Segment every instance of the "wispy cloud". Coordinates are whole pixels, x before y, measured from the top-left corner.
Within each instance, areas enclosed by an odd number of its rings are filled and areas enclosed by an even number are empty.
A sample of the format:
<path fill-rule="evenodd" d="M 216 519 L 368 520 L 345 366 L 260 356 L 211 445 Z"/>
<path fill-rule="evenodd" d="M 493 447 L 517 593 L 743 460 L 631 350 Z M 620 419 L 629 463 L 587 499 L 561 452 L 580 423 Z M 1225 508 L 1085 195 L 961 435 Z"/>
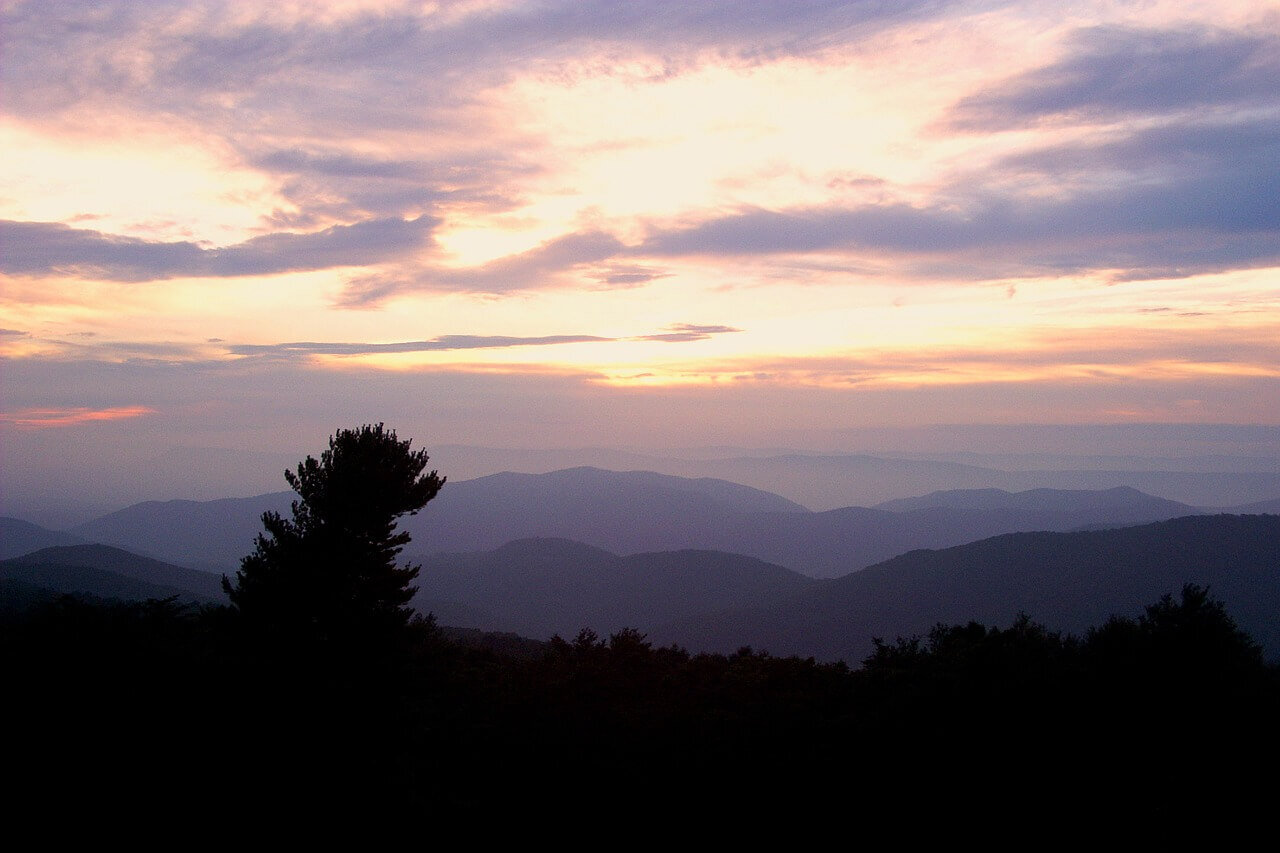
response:
<path fill-rule="evenodd" d="M 327 342 L 296 342 L 262 345 L 230 345 L 226 350 L 233 355 L 291 357 L 315 355 L 368 355 L 546 346 L 585 343 L 606 343 L 622 341 L 680 343 L 706 340 L 718 334 L 742 331 L 733 327 L 722 325 L 702 325 L 679 323 L 667 327 L 667 332 L 625 337 L 609 337 L 581 334 L 536 336 L 466 335 L 446 335 L 419 341 L 379 343 Z"/>
<path fill-rule="evenodd" d="M 330 355 L 363 355 L 403 353 L 557 345 L 590 342 L 612 341 L 617 339 L 587 335 L 556 335 L 529 337 L 501 336 L 448 335 L 422 341 L 383 343 L 346 343 L 298 342 L 264 345 L 232 345 L 227 350 L 235 355 L 264 355 L 291 356 L 321 354 Z"/>
<path fill-rule="evenodd" d="M 670 326 L 666 332 L 635 337 L 628 340 L 643 341 L 654 341 L 674 343 L 704 340 L 718 334 L 738 332 L 743 331 L 737 328 L 721 325 L 705 325 L 685 324 L 681 323 Z"/>
<path fill-rule="evenodd" d="M 413 220 L 387 219 L 334 226 L 314 233 L 274 233 L 222 248 L 208 248 L 192 242 L 155 242 L 44 222 L 0 222 L 4 250 L 0 258 L 0 271 L 16 275 L 76 274 L 116 281 L 144 281 L 183 277 L 266 275 L 285 272 L 368 265 L 396 258 L 426 245 L 438 220 L 424 215 Z"/>
<path fill-rule="evenodd" d="M 1217 111 L 1229 106 L 1275 104 L 1280 76 L 1280 36 L 1267 33 L 1252 35 L 1202 29 L 1164 30 L 1106 27 L 1080 29 L 1067 40 L 1064 59 L 963 99 L 951 113 L 952 125 L 964 129 L 1003 129 L 1051 118 L 1101 120 L 1132 115 L 1150 115 L 1191 110 L 1212 104 Z"/>
<path fill-rule="evenodd" d="M 14 412 L 0 412 L 0 422 L 23 428 L 42 428 L 74 426 L 88 423 L 136 418 L 156 413 L 151 407 L 134 405 L 96 409 L 85 407 L 50 409 L 26 409 Z"/>

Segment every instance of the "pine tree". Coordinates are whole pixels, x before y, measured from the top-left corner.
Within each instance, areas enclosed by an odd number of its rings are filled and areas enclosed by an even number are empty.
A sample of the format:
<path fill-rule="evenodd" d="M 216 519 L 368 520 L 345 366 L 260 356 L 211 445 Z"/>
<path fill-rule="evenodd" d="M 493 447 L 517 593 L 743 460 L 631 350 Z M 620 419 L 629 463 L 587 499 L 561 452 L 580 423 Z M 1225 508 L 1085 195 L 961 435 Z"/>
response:
<path fill-rule="evenodd" d="M 406 606 L 417 589 L 410 585 L 419 572 L 418 566 L 397 564 L 397 556 L 410 540 L 409 533 L 395 531 L 399 517 L 415 514 L 434 498 L 446 480 L 433 470 L 424 474 L 429 458 L 425 450 L 411 450 L 411 440 L 400 440 L 381 423 L 335 433 L 319 460 L 309 456 L 284 477 L 300 498 L 292 503 L 291 519 L 269 511 L 261 517 L 266 532 L 257 536 L 254 551 L 244 558 L 233 582 L 224 575 L 223 587 L 248 624 L 300 640 L 362 640 L 404 627 L 413 612 Z"/>

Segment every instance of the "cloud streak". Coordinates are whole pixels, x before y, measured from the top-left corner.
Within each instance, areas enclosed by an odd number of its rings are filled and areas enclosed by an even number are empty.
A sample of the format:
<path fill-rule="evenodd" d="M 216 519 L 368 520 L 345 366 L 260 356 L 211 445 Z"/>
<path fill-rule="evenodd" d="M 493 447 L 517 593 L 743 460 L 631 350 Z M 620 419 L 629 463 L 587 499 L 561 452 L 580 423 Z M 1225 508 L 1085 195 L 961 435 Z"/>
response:
<path fill-rule="evenodd" d="M 0 240 L 3 244 L 0 271 L 14 275 L 74 274 L 116 281 L 150 281 L 182 277 L 222 277 L 253 276 L 351 266 L 364 266 L 398 258 L 429 245 L 432 231 L 440 220 L 423 215 L 413 220 L 383 219 L 330 227 L 313 233 L 276 233 L 259 236 L 238 244 L 220 248 L 208 248 L 189 241 L 161 242 L 121 236 L 49 222 L 0 222 Z"/>
<path fill-rule="evenodd" d="M 321 342 L 294 342 L 264 345 L 232 345 L 226 349 L 231 354 L 249 356 L 272 356 L 288 358 L 315 355 L 369 355 L 548 346 L 582 343 L 645 342 L 683 343 L 707 340 L 715 335 L 742 331 L 733 327 L 722 325 L 702 325 L 679 323 L 667 327 L 667 332 L 627 337 L 609 337 L 590 335 L 504 336 L 498 335 L 446 335 L 420 341 L 381 343 Z"/>
<path fill-rule="evenodd" d="M 1211 105 L 1218 109 L 1228 106 L 1275 104 L 1277 96 L 1276 80 L 1280 78 L 1280 37 L 1270 34 L 1251 35 L 1205 30 L 1161 30 L 1107 27 L 1080 29 L 1067 40 L 1065 57 L 1060 61 L 1011 79 L 990 90 L 967 97 L 956 105 L 949 120 L 954 127 L 969 130 L 1007 129 L 1047 119 L 1107 120 L 1125 116 L 1179 112 Z"/>
<path fill-rule="evenodd" d="M 89 423 L 130 419 L 155 414 L 155 410 L 149 407 L 136 405 L 94 409 L 86 407 L 43 409 L 26 409 L 10 413 L 0 412 L 0 423 L 6 423 L 16 427 L 37 429 L 75 426 Z"/>

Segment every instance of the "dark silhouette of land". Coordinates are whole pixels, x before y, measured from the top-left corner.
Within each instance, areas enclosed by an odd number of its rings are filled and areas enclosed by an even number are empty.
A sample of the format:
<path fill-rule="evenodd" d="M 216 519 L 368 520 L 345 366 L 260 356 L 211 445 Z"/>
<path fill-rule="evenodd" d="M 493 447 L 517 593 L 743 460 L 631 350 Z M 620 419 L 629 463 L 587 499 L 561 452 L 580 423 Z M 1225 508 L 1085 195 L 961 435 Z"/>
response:
<path fill-rule="evenodd" d="M 267 508 L 236 574 L 220 584 L 231 603 L 199 604 L 198 585 L 217 578 L 102 545 L 56 546 L 0 563 L 0 664 L 9 698 L 0 708 L 8 777 L 22 782 L 7 805 L 24 818 L 48 811 L 171 814 L 218 808 L 217 819 L 300 827 L 345 816 L 391 827 L 411 816 L 430 829 L 477 828 L 499 820 L 614 827 L 675 820 L 723 830 L 726 818 L 755 826 L 830 816 L 849 828 L 980 821 L 1040 832 L 1067 824 L 1156 829 L 1192 815 L 1208 825 L 1243 825 L 1270 813 L 1270 791 L 1242 766 L 1270 767 L 1277 755 L 1280 672 L 1264 658 L 1280 641 L 1280 516 L 1191 516 L 1121 529 L 1006 534 L 939 551 L 913 551 L 833 580 L 815 580 L 750 556 L 681 549 L 624 556 L 563 538 L 516 541 L 485 553 L 441 555 L 424 570 L 398 559 L 411 531 L 396 526 L 435 497 L 445 480 L 425 471 L 427 456 L 379 425 L 337 432 L 319 461 L 309 457 L 288 478 L 300 495 L 287 516 Z M 634 536 L 638 517 L 750 542 L 817 540 L 880 527 L 890 542 L 910 528 L 947 536 L 949 520 L 996 515 L 1103 524 L 1179 508 L 1130 490 L 1106 493 L 941 494 L 885 508 L 811 513 L 731 484 L 580 471 L 498 484 L 532 509 L 507 524 L 583 516 L 610 536 Z M 415 578 L 424 584 L 416 600 L 556 634 L 548 639 L 439 626 L 407 609 Z M 116 516 L 155 533 L 161 516 L 178 531 L 189 507 L 164 505 L 159 515 L 140 507 Z M 589 505 L 603 482 L 631 502 L 604 508 Z M 473 523 L 506 531 L 489 506 Z M 236 523 L 210 508 L 207 524 Z M 544 492 L 556 483 L 565 491 L 558 503 Z"/>

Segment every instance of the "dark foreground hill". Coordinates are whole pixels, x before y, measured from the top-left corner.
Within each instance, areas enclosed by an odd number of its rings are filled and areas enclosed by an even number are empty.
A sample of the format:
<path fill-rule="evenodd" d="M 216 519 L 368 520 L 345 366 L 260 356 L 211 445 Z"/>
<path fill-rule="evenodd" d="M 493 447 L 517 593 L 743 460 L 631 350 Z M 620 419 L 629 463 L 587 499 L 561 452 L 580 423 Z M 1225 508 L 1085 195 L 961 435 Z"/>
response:
<path fill-rule="evenodd" d="M 729 651 L 748 644 L 779 654 L 801 654 L 856 663 L 872 652 L 872 638 L 927 633 L 934 624 L 974 620 L 987 624 L 1007 624 L 1023 611 L 1054 629 L 1078 631 L 1105 621 L 1111 614 L 1134 615 L 1148 602 L 1189 582 L 1206 586 L 1225 603 L 1242 628 L 1256 638 L 1270 658 L 1280 657 L 1280 516 L 1193 516 L 1124 529 L 1061 533 L 1013 533 L 943 550 L 912 552 L 802 592 L 787 601 L 687 620 L 653 632 L 657 640 L 679 642 L 695 649 Z"/>
<path fill-rule="evenodd" d="M 62 593 L 80 594 L 125 600 L 139 600 L 177 596 L 184 601 L 225 602 L 220 576 L 165 563 L 105 545 L 74 545 L 51 547 L 0 562 L 0 578 L 22 582 Z"/>
<path fill-rule="evenodd" d="M 719 552 L 690 550 L 621 556 L 577 542 L 561 539 L 516 540 L 490 552 L 433 555 L 423 566 L 413 604 L 421 612 L 433 612 L 442 624 L 514 632 L 542 640 L 555 634 L 571 637 L 584 627 L 606 634 L 628 627 L 650 627 L 697 614 L 757 605 L 778 600 L 814 585 L 813 579 L 749 557 Z"/>

